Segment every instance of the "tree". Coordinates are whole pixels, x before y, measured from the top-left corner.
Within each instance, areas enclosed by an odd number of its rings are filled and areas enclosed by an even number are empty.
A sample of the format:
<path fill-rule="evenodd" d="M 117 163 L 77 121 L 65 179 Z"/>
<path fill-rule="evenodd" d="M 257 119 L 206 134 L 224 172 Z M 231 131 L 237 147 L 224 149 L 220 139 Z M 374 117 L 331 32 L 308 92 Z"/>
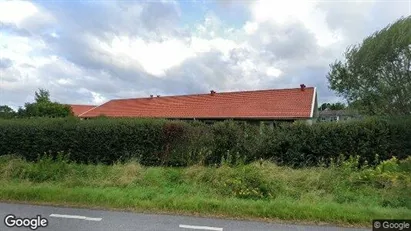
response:
<path fill-rule="evenodd" d="M 324 103 L 319 107 L 319 111 L 322 111 L 330 107 L 330 103 Z"/>
<path fill-rule="evenodd" d="M 65 117 L 74 115 L 69 105 L 63 105 L 56 102 L 51 102 L 50 95 L 48 91 L 44 89 L 39 89 L 39 91 L 35 93 L 35 103 L 25 103 L 24 108 L 19 109 L 17 114 L 21 117 Z"/>
<path fill-rule="evenodd" d="M 16 112 L 10 107 L 6 105 L 2 105 L 1 107 L 0 105 L 0 118 L 12 118 L 16 116 Z"/>
<path fill-rule="evenodd" d="M 347 107 L 342 103 L 338 102 L 337 103 L 331 104 L 330 107 L 331 110 L 343 110 Z"/>
<path fill-rule="evenodd" d="M 319 107 L 319 111 L 322 111 L 328 108 L 328 109 L 333 110 L 342 110 L 346 109 L 346 105 L 342 103 L 338 102 L 336 103 L 331 104 L 329 103 L 324 103 Z"/>
<path fill-rule="evenodd" d="M 39 89 L 39 91 L 37 92 L 35 92 L 35 102 L 38 103 L 44 103 L 51 102 L 50 99 L 50 95 L 48 91 L 44 89 Z"/>
<path fill-rule="evenodd" d="M 345 59 L 342 61 L 336 61 L 330 65 L 330 70 L 327 76 L 330 89 L 334 90 L 340 96 L 344 97 L 347 101 L 349 106 L 370 115 L 411 115 L 411 16 L 402 18 L 384 28 L 365 38 L 361 44 L 352 46 L 347 49 L 345 53 Z"/>

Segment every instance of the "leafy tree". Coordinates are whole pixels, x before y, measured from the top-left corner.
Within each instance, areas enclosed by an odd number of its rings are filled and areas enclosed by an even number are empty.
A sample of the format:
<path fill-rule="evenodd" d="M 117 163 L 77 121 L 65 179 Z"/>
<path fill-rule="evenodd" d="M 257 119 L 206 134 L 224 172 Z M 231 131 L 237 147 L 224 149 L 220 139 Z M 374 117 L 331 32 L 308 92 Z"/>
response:
<path fill-rule="evenodd" d="M 329 108 L 330 104 L 331 103 L 324 103 L 319 107 L 319 111 L 322 111 L 328 108 Z"/>
<path fill-rule="evenodd" d="M 349 106 L 369 115 L 406 115 L 411 113 L 411 16 L 400 19 L 381 30 L 376 32 L 363 40 L 361 44 L 352 46 L 347 49 L 345 53 L 345 59 L 342 61 L 336 61 L 330 65 L 330 70 L 327 76 L 329 83 L 329 87 L 347 100 Z"/>
<path fill-rule="evenodd" d="M 24 108 L 19 109 L 17 114 L 21 117 L 64 117 L 71 116 L 74 114 L 71 110 L 70 106 L 61 104 L 56 102 L 51 102 L 50 95 L 48 91 L 43 89 L 39 89 L 39 91 L 35 93 L 35 103 L 25 103 Z"/>
<path fill-rule="evenodd" d="M 346 105 L 342 103 L 338 102 L 336 103 L 331 104 L 329 103 L 324 103 L 319 107 L 319 111 L 322 111 L 328 108 L 328 109 L 333 110 L 342 110 L 346 109 Z"/>
<path fill-rule="evenodd" d="M 44 89 L 39 89 L 39 91 L 37 92 L 35 92 L 35 102 L 38 103 L 44 103 L 51 102 L 50 99 L 50 95 L 48 91 Z"/>
<path fill-rule="evenodd" d="M 330 107 L 331 110 L 343 110 L 347 107 L 342 103 L 338 102 L 337 103 L 331 104 Z"/>
<path fill-rule="evenodd" d="M 12 118 L 16 116 L 16 112 L 10 107 L 6 105 L 2 105 L 1 107 L 0 105 L 0 118 Z"/>

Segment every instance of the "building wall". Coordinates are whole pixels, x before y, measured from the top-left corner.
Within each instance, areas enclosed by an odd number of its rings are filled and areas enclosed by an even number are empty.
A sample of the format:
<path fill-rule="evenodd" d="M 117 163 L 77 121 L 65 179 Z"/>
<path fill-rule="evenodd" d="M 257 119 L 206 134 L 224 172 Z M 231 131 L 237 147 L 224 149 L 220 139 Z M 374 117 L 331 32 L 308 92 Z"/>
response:
<path fill-rule="evenodd" d="M 316 120 L 319 122 L 332 122 L 347 121 L 355 119 L 357 119 L 359 118 L 354 116 L 348 115 L 328 115 L 326 116 L 321 116 Z"/>
<path fill-rule="evenodd" d="M 311 124 L 315 123 L 315 120 L 313 119 L 309 119 L 305 121 L 308 125 L 313 125 Z"/>

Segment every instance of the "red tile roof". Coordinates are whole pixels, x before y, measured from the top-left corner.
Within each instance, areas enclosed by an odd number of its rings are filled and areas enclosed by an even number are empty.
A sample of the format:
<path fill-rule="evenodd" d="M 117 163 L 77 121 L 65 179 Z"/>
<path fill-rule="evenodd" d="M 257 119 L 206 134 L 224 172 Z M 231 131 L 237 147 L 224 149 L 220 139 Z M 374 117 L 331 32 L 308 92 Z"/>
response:
<path fill-rule="evenodd" d="M 229 118 L 238 119 L 277 119 L 308 118 L 312 117 L 313 106 L 316 94 L 315 88 L 307 86 L 303 92 L 300 88 L 231 92 L 215 93 L 191 95 L 151 97 L 147 98 L 123 99 L 112 100 L 85 113 L 79 116 L 87 118 L 102 115 L 110 117 L 136 117 L 159 118 L 178 118 L 182 119 L 186 118 L 209 119 Z"/>
<path fill-rule="evenodd" d="M 71 108 L 75 116 L 79 116 L 79 115 L 88 111 L 94 108 L 95 107 L 97 106 L 93 105 L 74 105 L 73 104 L 69 105 Z"/>

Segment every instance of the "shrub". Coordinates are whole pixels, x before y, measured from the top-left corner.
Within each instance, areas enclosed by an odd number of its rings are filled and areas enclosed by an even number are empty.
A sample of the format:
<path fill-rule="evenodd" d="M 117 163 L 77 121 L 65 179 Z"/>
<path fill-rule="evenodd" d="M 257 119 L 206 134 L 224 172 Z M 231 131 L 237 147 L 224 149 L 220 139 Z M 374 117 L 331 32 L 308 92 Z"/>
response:
<path fill-rule="evenodd" d="M 218 168 L 193 167 L 186 170 L 186 181 L 200 183 L 206 185 L 211 185 L 214 190 L 220 195 L 229 196 L 246 199 L 267 199 L 274 198 L 283 192 L 284 188 L 283 182 L 272 181 L 262 174 L 264 173 L 253 165 L 247 165 L 232 167 L 224 165 Z"/>

